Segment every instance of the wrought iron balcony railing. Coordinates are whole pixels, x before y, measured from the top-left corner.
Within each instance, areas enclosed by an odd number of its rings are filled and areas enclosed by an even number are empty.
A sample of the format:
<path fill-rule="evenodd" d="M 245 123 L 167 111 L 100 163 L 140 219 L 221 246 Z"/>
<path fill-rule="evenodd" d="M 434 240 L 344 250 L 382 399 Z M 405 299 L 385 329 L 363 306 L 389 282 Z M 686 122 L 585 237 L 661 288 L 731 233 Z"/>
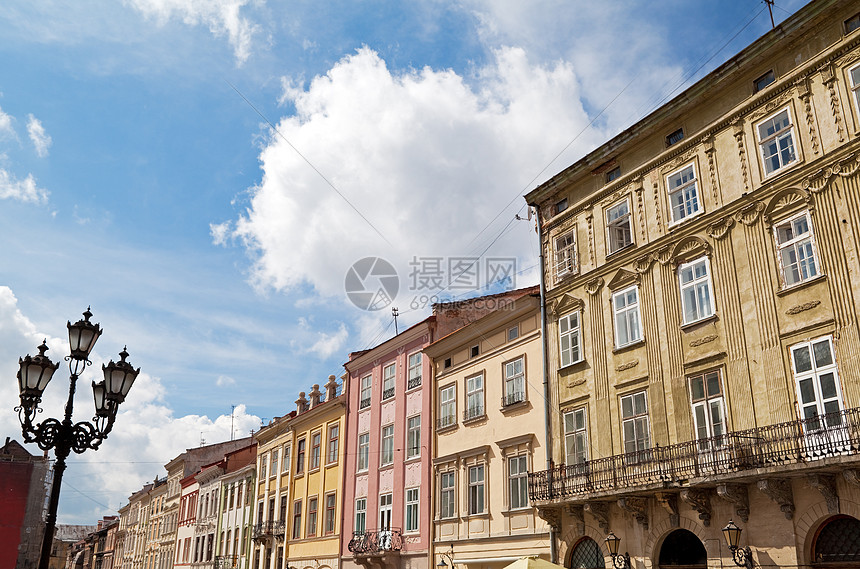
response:
<path fill-rule="evenodd" d="M 511 392 L 506 394 L 502 398 L 502 406 L 507 407 L 525 401 L 525 392 Z"/>
<path fill-rule="evenodd" d="M 227 555 L 225 556 L 217 556 L 214 558 L 213 569 L 238 569 L 239 565 L 239 555 Z"/>
<path fill-rule="evenodd" d="M 437 419 L 437 429 L 441 430 L 446 428 L 451 427 L 456 424 L 456 418 L 453 413 L 449 413 L 441 416 Z"/>
<path fill-rule="evenodd" d="M 369 407 L 370 407 L 371 401 L 371 397 L 366 397 L 368 398 L 361 399 L 359 405 L 359 409 L 363 409 Z"/>
<path fill-rule="evenodd" d="M 357 555 L 381 555 L 388 552 L 399 551 L 402 549 L 402 536 L 400 528 L 393 528 L 384 530 L 369 530 L 362 533 L 358 532 L 354 534 L 348 545 L 348 550 Z"/>
<path fill-rule="evenodd" d="M 484 409 L 483 405 L 477 405 L 475 406 L 466 408 L 463 412 L 463 420 L 464 422 L 479 418 L 484 416 Z"/>
<path fill-rule="evenodd" d="M 265 522 L 259 523 L 254 526 L 252 535 L 252 539 L 263 539 L 272 537 L 283 538 L 285 531 L 285 522 L 283 521 L 270 520 Z"/>
<path fill-rule="evenodd" d="M 382 396 L 382 399 L 385 400 L 392 398 L 395 394 L 395 389 L 393 386 L 388 388 L 384 389 Z"/>
<path fill-rule="evenodd" d="M 418 377 L 412 377 L 408 379 L 407 388 L 408 389 L 412 389 L 421 385 L 422 380 L 421 376 L 416 376 Z"/>
<path fill-rule="evenodd" d="M 670 485 L 679 481 L 706 476 L 726 476 L 762 468 L 810 463 L 827 457 L 860 455 L 860 407 L 835 413 L 799 420 L 734 432 L 719 436 L 597 459 L 570 466 L 559 466 L 552 469 L 529 474 L 529 496 L 532 501 L 549 501 L 581 498 L 593 493 L 634 490 L 654 485 Z"/>

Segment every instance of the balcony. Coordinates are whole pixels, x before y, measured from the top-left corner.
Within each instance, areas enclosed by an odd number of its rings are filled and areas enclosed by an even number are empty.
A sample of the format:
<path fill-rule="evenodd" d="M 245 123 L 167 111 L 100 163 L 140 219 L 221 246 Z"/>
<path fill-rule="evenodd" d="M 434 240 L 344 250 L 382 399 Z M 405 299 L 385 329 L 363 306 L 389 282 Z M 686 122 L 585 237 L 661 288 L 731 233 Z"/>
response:
<path fill-rule="evenodd" d="M 860 407 L 817 417 L 729 433 L 721 436 L 597 459 L 576 465 L 559 467 L 529 474 L 529 497 L 533 502 L 584 501 L 591 497 L 685 486 L 690 480 L 703 479 L 721 481 L 762 474 L 762 470 L 775 469 L 787 476 L 793 470 L 805 470 L 817 466 L 816 461 L 830 459 L 840 463 L 860 455 Z"/>
<path fill-rule="evenodd" d="M 384 555 L 391 552 L 399 552 L 402 547 L 402 535 L 399 527 L 386 530 L 371 530 L 361 533 L 355 533 L 348 545 L 348 549 L 357 556 L 375 556 Z"/>
<path fill-rule="evenodd" d="M 264 542 L 275 538 L 283 541 L 285 533 L 285 521 L 269 521 L 256 524 L 253 528 L 252 539 L 258 542 Z"/>
<path fill-rule="evenodd" d="M 421 385 L 422 380 L 421 376 L 416 376 L 418 377 L 412 377 L 408 379 L 407 388 L 408 389 L 412 389 L 417 387 Z"/>
<path fill-rule="evenodd" d="M 456 425 L 456 418 L 454 413 L 451 413 L 440 416 L 437 420 L 437 430 L 442 430 L 450 428 Z"/>
<path fill-rule="evenodd" d="M 371 401 L 371 397 L 366 397 L 368 398 L 361 399 L 359 405 L 359 409 L 362 409 L 370 407 Z"/>
<path fill-rule="evenodd" d="M 384 389 L 382 396 L 382 400 L 386 400 L 394 397 L 395 393 L 395 389 L 393 386 L 388 388 Z"/>
<path fill-rule="evenodd" d="M 506 393 L 502 398 L 502 407 L 504 408 L 512 406 L 525 401 L 525 394 L 524 390 L 519 392 L 514 392 Z"/>
<path fill-rule="evenodd" d="M 213 564 L 213 569 L 237 569 L 239 566 L 239 557 L 236 555 L 229 555 L 225 556 L 215 556 Z"/>
<path fill-rule="evenodd" d="M 477 405 L 468 408 L 463 411 L 463 421 L 464 423 L 484 417 L 485 414 L 483 405 Z"/>

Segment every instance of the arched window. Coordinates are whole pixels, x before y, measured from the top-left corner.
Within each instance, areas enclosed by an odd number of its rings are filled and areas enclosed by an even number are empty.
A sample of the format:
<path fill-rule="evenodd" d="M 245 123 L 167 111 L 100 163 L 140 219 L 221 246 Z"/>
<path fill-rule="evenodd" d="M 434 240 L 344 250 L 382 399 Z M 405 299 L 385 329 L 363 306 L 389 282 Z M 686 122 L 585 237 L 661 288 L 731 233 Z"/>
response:
<path fill-rule="evenodd" d="M 705 568 L 707 564 L 707 555 L 704 545 L 694 533 L 684 529 L 677 529 L 666 537 L 661 546 L 658 563 L 661 568 L 671 567 L 676 569 L 681 568 Z"/>
<path fill-rule="evenodd" d="M 571 554 L 569 569 L 588 569 L 601 568 L 605 567 L 604 558 L 599 546 L 594 540 L 588 537 L 584 537 L 575 545 Z"/>
<path fill-rule="evenodd" d="M 832 518 L 821 527 L 813 545 L 812 558 L 814 564 L 824 566 L 832 563 L 849 564 L 844 567 L 860 567 L 860 521 L 850 516 L 839 516 Z"/>

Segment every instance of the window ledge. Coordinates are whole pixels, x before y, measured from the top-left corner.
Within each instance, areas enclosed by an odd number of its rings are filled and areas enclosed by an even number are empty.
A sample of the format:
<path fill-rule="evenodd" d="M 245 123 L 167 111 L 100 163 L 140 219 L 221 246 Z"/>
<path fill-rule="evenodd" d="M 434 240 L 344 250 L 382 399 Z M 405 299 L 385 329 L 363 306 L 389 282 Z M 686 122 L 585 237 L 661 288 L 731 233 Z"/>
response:
<path fill-rule="evenodd" d="M 700 208 L 697 212 L 684 217 L 680 220 L 674 221 L 669 222 L 668 228 L 673 230 L 699 217 L 705 213 L 704 209 Z"/>
<path fill-rule="evenodd" d="M 483 420 L 487 418 L 486 412 L 483 413 L 475 416 L 468 419 L 465 419 L 462 421 L 464 425 L 467 425 L 480 422 Z"/>
<path fill-rule="evenodd" d="M 445 433 L 451 431 L 453 431 L 459 428 L 459 423 L 455 422 L 452 423 L 452 424 L 441 427 L 437 427 L 436 432 L 439 433 Z"/>
<path fill-rule="evenodd" d="M 415 462 L 420 462 L 421 458 L 420 454 L 415 456 L 409 457 L 404 460 L 404 463 L 407 464 Z"/>
<path fill-rule="evenodd" d="M 587 361 L 584 358 L 577 361 L 571 363 L 564 366 L 560 366 L 558 369 L 559 372 L 565 372 L 572 371 L 576 368 L 579 367 Z"/>
<path fill-rule="evenodd" d="M 383 465 L 380 465 L 378 469 L 377 469 L 379 472 L 393 469 L 394 465 L 393 461 L 392 463 L 388 463 Z"/>
<path fill-rule="evenodd" d="M 700 325 L 707 323 L 716 321 L 719 319 L 717 314 L 715 313 L 711 315 L 688 323 L 681 324 L 680 329 L 686 331 L 693 329 Z"/>
<path fill-rule="evenodd" d="M 506 413 L 521 409 L 529 406 L 529 399 L 524 399 L 524 400 L 508 405 L 503 406 L 499 409 L 502 413 Z"/>
<path fill-rule="evenodd" d="M 784 296 L 796 291 L 800 290 L 826 279 L 826 274 L 820 272 L 820 274 L 812 278 L 790 286 L 791 287 L 785 287 L 775 292 L 777 296 Z"/>
<path fill-rule="evenodd" d="M 467 522 L 472 519 L 490 519 L 490 512 L 481 512 L 483 513 L 469 514 L 463 516 L 463 520 Z"/>
<path fill-rule="evenodd" d="M 456 516 L 451 516 L 453 517 L 441 518 L 434 518 L 433 522 L 436 524 L 449 523 L 457 523 L 460 519 Z"/>
<path fill-rule="evenodd" d="M 533 508 L 530 506 L 520 508 L 512 509 L 505 509 L 501 511 L 502 515 L 509 516 L 526 513 L 527 514 L 533 512 Z"/>
<path fill-rule="evenodd" d="M 624 345 L 625 346 L 617 347 L 613 348 L 613 354 L 622 353 L 631 350 L 635 348 L 640 347 L 645 344 L 645 339 L 643 338 L 632 343 Z"/>
<path fill-rule="evenodd" d="M 308 470 L 308 474 L 311 474 L 316 473 L 320 471 L 320 467 L 318 466 Z"/>
<path fill-rule="evenodd" d="M 635 248 L 636 245 L 635 242 L 631 242 L 631 243 L 611 252 L 610 252 L 605 255 L 605 259 L 608 260 L 620 254 L 621 253 L 629 250 Z"/>

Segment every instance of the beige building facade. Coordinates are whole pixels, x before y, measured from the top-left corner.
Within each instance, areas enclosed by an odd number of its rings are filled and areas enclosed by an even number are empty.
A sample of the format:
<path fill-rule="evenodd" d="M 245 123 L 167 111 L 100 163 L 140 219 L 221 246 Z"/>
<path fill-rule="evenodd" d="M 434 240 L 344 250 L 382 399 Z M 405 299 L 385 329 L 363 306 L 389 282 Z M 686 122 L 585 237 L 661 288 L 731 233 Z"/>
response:
<path fill-rule="evenodd" d="M 500 568 L 523 556 L 541 556 L 549 560 L 549 528 L 529 503 L 527 472 L 546 468 L 545 416 L 539 293 L 536 287 L 528 294 L 501 306 L 497 310 L 423 348 L 434 372 L 435 448 L 433 462 L 433 526 L 434 566 L 442 562 L 462 568 Z"/>
<path fill-rule="evenodd" d="M 612 563 L 605 539 L 611 531 L 636 567 L 719 567 L 735 565 L 720 530 L 731 520 L 742 529 L 741 542 L 758 566 L 860 566 L 860 333 L 858 326 L 860 199 L 860 6 L 853 2 L 814 1 L 660 109 L 529 193 L 525 199 L 537 209 L 546 288 L 548 378 L 554 387 L 550 404 L 553 467 L 530 474 L 530 498 L 558 533 L 559 562 L 571 567 L 604 567 Z"/>

